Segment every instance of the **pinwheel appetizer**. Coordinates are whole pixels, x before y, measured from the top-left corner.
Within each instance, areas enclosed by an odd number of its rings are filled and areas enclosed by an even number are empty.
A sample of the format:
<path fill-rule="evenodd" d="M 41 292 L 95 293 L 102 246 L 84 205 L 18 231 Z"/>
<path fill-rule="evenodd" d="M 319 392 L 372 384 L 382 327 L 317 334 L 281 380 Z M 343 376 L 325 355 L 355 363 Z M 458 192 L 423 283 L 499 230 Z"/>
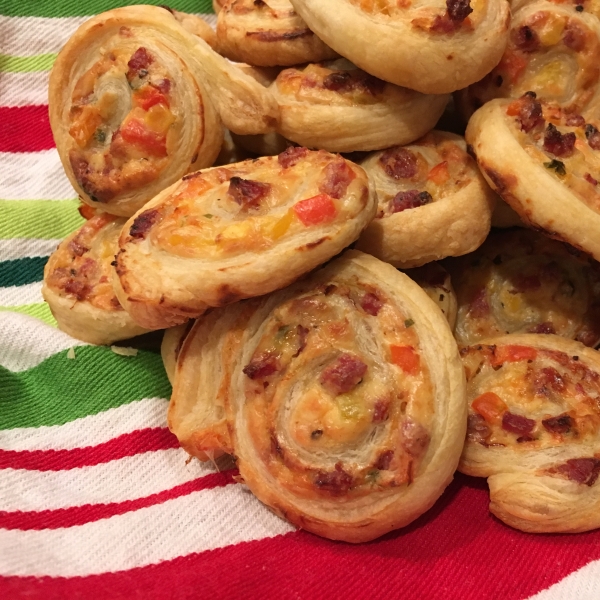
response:
<path fill-rule="evenodd" d="M 173 386 L 174 383 L 177 361 L 185 339 L 194 324 L 193 319 L 186 323 L 164 330 L 163 339 L 161 345 L 161 356 L 167 377 Z"/>
<path fill-rule="evenodd" d="M 466 131 L 466 140 L 471 146 L 482 172 L 490 184 L 527 224 L 592 255 L 597 261 L 600 257 L 600 195 L 597 178 L 600 174 L 600 135 L 597 125 L 577 115 L 556 108 L 537 98 L 532 91 L 515 100 L 496 99 L 487 103 L 472 116 Z"/>
<path fill-rule="evenodd" d="M 293 6 L 312 31 L 333 49 L 367 72 L 381 79 L 428 94 L 443 94 L 463 88 L 481 79 L 499 62 L 507 42 L 510 15 L 509 4 L 504 0 L 482 0 L 471 4 L 470 0 L 433 0 L 415 5 L 393 0 L 290 0 Z"/>
<path fill-rule="evenodd" d="M 485 338 L 511 333 L 546 333 L 574 339 L 592 347 L 600 343 L 600 265 L 587 256 L 531 230 L 517 229 L 493 232 L 478 251 L 460 258 L 446 261 L 445 266 L 450 270 L 458 299 L 458 318 L 454 333 L 459 345 L 471 345 Z"/>
<path fill-rule="evenodd" d="M 400 268 L 414 267 L 449 256 L 458 256 L 474 250 L 484 241 L 490 229 L 491 214 L 494 203 L 494 195 L 481 175 L 474 160 L 467 154 L 464 139 L 454 134 L 438 131 L 433 131 L 413 144 L 405 147 L 396 147 L 368 156 L 361 164 L 375 184 L 379 204 L 377 217 L 360 237 L 356 247 Z"/>
<path fill-rule="evenodd" d="M 115 285 L 120 300 L 136 321 L 145 327 L 158 328 L 172 326 L 199 315 L 209 306 L 221 306 L 241 299 L 264 294 L 285 286 L 335 255 L 356 239 L 375 214 L 376 200 L 364 171 L 353 163 L 324 151 L 312 152 L 304 148 L 292 147 L 276 157 L 266 157 L 190 174 L 160 194 L 126 224 L 120 239 L 120 250 L 116 258 L 116 271 L 120 278 Z"/>
<path fill-rule="evenodd" d="M 464 375 L 450 329 L 439 309 L 415 283 L 389 265 L 362 253 L 349 251 L 323 269 L 279 292 L 223 309 L 217 309 L 200 318 L 184 342 L 168 419 L 183 444 L 198 454 L 199 446 L 234 451 L 242 478 L 257 497 L 293 524 L 328 538 L 357 542 L 369 540 L 405 525 L 430 508 L 452 478 L 464 440 L 465 422 Z M 199 435 L 193 438 L 194 425 Z"/>
<path fill-rule="evenodd" d="M 160 191 L 177 180 L 187 172 L 211 165 L 219 151 L 222 140 L 222 125 L 203 84 L 203 73 L 189 57 L 194 40 L 206 44 L 182 28 L 173 15 L 159 7 L 136 6 L 109 11 L 85 22 L 70 39 L 59 54 L 50 76 L 49 99 L 50 124 L 65 171 L 76 191 L 87 204 L 119 216 L 130 216 Z"/>
<path fill-rule="evenodd" d="M 283 70 L 269 88 L 280 106 L 279 134 L 303 146 L 325 149 L 334 152 L 345 152 L 375 150 L 412 142 L 431 129 L 442 114 L 449 99 L 448 95 L 426 95 L 382 81 L 357 68 L 345 59 Z"/>
<path fill-rule="evenodd" d="M 600 107 L 600 74 L 597 64 L 597 58 L 600 53 L 600 24 L 595 17 L 582 11 L 583 5 L 563 4 L 544 0 L 529 3 L 513 14 L 509 41 L 500 63 L 480 81 L 457 93 L 457 102 L 466 121 L 474 111 L 492 98 L 505 97 L 516 98 L 528 91 L 533 91 L 550 103 L 558 106 L 573 114 L 595 115 Z"/>
<path fill-rule="evenodd" d="M 287 66 L 336 58 L 337 54 L 317 37 L 296 13 L 289 0 L 234 0 L 218 11 L 217 31 L 219 50 L 222 54 L 233 60 L 259 66 Z"/>
<path fill-rule="evenodd" d="M 412 278 L 427 294 L 439 307 L 446 318 L 452 330 L 454 329 L 457 315 L 457 300 L 455 292 L 452 285 L 450 273 L 440 264 L 436 262 L 431 262 L 421 267 L 407 270 L 406 274 Z"/>
<path fill-rule="evenodd" d="M 461 352 L 467 375 L 467 395 L 469 403 L 468 434 L 459 469 L 466 474 L 487 478 L 490 490 L 490 512 L 509 525 L 526 532 L 583 532 L 600 527 L 600 486 L 597 481 L 600 470 L 600 413 L 597 400 L 600 389 L 600 354 L 579 343 L 552 335 L 525 334 L 491 338 L 482 343 L 464 348 Z"/>
<path fill-rule="evenodd" d="M 75 232 L 64 240 L 50 257 L 45 267 L 42 294 L 49 306 L 61 330 L 76 338 L 92 344 L 107 344 L 148 332 L 137 324 L 123 309 L 115 295 L 112 284 L 112 263 L 117 247 L 118 236 L 126 220 L 105 213 L 101 213 L 92 217 Z"/>

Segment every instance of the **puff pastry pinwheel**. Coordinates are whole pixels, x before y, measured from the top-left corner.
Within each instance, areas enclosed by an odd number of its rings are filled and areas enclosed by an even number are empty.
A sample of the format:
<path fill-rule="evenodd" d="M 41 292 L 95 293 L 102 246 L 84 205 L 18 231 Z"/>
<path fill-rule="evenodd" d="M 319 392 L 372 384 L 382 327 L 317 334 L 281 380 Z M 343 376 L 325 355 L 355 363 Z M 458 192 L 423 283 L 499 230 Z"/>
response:
<path fill-rule="evenodd" d="M 234 0 L 218 11 L 217 32 L 219 51 L 232 60 L 259 66 L 287 66 L 330 59 L 338 55 L 317 37 L 297 14 L 288 0 Z"/>
<path fill-rule="evenodd" d="M 394 147 L 368 156 L 361 164 L 375 184 L 379 204 L 377 217 L 362 234 L 356 247 L 400 268 L 416 267 L 431 261 L 467 253 L 477 248 L 485 239 L 490 229 L 491 214 L 494 203 L 494 195 L 481 175 L 474 160 L 467 154 L 464 139 L 454 134 L 434 130 L 413 144 L 403 147 Z"/>
<path fill-rule="evenodd" d="M 86 203 L 116 215 L 130 216 L 160 191 L 177 180 L 187 172 L 211 165 L 219 151 L 222 139 L 222 128 L 219 117 L 205 91 L 204 76 L 189 55 L 195 41 L 207 45 L 181 27 L 173 15 L 159 7 L 134 6 L 109 11 L 87 21 L 79 28 L 60 52 L 52 70 L 49 87 L 49 108 L 52 130 L 65 171 L 76 191 Z"/>
<path fill-rule="evenodd" d="M 198 320 L 182 349 L 172 402 L 187 402 L 187 420 L 197 422 L 200 444 L 209 445 L 211 429 L 217 446 L 234 451 L 241 476 L 254 494 L 277 513 L 298 526 L 328 538 L 357 542 L 369 540 L 405 525 L 430 508 L 451 480 L 463 444 L 466 422 L 464 374 L 448 324 L 437 307 L 415 283 L 389 265 L 363 253 L 349 251 L 323 269 L 281 291 L 209 313 Z M 181 394 L 184 371 L 188 379 L 187 394 Z M 186 410 L 178 409 L 179 420 L 184 423 Z M 190 339 L 198 331 L 195 353 Z"/>
<path fill-rule="evenodd" d="M 322 151 L 312 152 L 304 148 L 292 147 L 276 157 L 266 157 L 190 174 L 160 194 L 126 224 L 120 239 L 120 250 L 116 258 L 118 278 L 115 285 L 120 300 L 136 321 L 145 327 L 158 328 L 172 326 L 203 313 L 208 306 L 219 306 L 281 288 L 330 258 L 356 239 L 375 214 L 376 200 L 365 173 L 360 167 L 338 156 Z"/>
<path fill-rule="evenodd" d="M 452 330 L 454 329 L 456 323 L 457 313 L 457 299 L 456 294 L 452 285 L 450 273 L 440 264 L 436 262 L 430 262 L 423 266 L 407 270 L 406 274 L 410 276 L 427 294 L 439 307 L 446 318 Z"/>
<path fill-rule="evenodd" d="M 600 123 L 585 121 L 583 117 L 567 113 L 536 98 L 532 91 L 515 100 L 493 99 L 471 116 L 465 136 L 487 181 L 519 215 L 524 223 L 544 232 L 551 237 L 562 240 L 600 260 L 600 193 L 597 179 L 600 175 Z"/>
<path fill-rule="evenodd" d="M 459 470 L 467 474 L 487 478 L 490 491 L 490 511 L 508 525 L 527 532 L 583 532 L 600 527 L 600 485 L 597 480 L 600 473 L 600 412 L 597 400 L 600 389 L 600 355 L 580 343 L 553 335 L 522 334 L 498 337 L 464 348 L 461 352 L 467 376 L 467 396 L 469 403 L 468 432 Z"/>
<path fill-rule="evenodd" d="M 554 103 L 572 114 L 595 115 L 600 107 L 600 74 L 597 64 L 597 58 L 600 53 L 600 24 L 595 16 L 579 11 L 575 5 L 544 0 L 539 0 L 524 6 L 513 14 L 509 41 L 500 63 L 480 81 L 457 93 L 457 101 L 464 117 L 468 118 L 474 111 L 492 98 L 503 97 L 516 98 L 528 91 L 533 91 L 550 103 Z"/>
<path fill-rule="evenodd" d="M 575 339 L 592 348 L 600 342 L 600 265 L 586 255 L 533 231 L 524 228 L 493 232 L 482 246 L 472 254 L 444 262 L 451 273 L 458 300 L 458 318 L 454 333 L 459 345 L 471 345 L 485 338 L 511 333 L 534 333 L 557 334 L 563 337 Z"/>
<path fill-rule="evenodd" d="M 483 0 L 472 3 L 468 0 L 432 0 L 414 5 L 410 2 L 389 0 L 291 0 L 293 6 L 309 27 L 329 46 L 367 72 L 381 79 L 425 93 L 440 94 L 455 91 L 479 80 L 499 62 L 507 42 L 510 14 L 509 3 L 505 0 Z"/>
<path fill-rule="evenodd" d="M 177 361 L 185 339 L 194 323 L 191 319 L 189 322 L 165 330 L 161 345 L 161 356 L 165 370 L 170 383 L 173 385 L 174 381 Z"/>
<path fill-rule="evenodd" d="M 112 284 L 112 263 L 117 248 L 118 236 L 126 220 L 104 213 L 90 217 L 79 229 L 64 240 L 50 257 L 45 267 L 42 294 L 49 306 L 60 328 L 71 336 L 92 344 L 107 344 L 148 332 L 134 322 L 123 309 L 115 295 Z"/>
<path fill-rule="evenodd" d="M 339 152 L 376 150 L 399 144 L 404 144 L 414 141 L 432 128 L 442 114 L 449 99 L 447 95 L 426 95 L 382 81 L 359 69 L 345 59 L 283 70 L 269 88 L 279 105 L 280 111 L 279 133 L 286 138 L 305 146 Z"/>

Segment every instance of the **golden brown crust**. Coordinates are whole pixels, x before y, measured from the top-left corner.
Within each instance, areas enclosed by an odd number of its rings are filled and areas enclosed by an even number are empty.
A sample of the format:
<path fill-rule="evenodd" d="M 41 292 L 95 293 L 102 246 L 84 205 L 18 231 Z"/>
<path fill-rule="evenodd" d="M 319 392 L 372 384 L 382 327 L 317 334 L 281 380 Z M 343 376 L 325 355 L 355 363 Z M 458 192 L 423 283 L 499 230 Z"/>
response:
<path fill-rule="evenodd" d="M 450 2 L 451 11 L 441 1 L 415 7 L 409 2 L 398 3 L 394 0 L 327 0 L 291 0 L 297 12 L 324 42 L 364 70 L 381 79 L 425 93 L 448 93 L 478 81 L 498 63 L 507 41 L 510 13 L 506 0 L 487 0 L 467 5 Z"/>
<path fill-rule="evenodd" d="M 566 245 L 529 230 L 494 231 L 482 246 L 472 254 L 444 262 L 450 271 L 458 297 L 458 319 L 454 333 L 459 345 L 471 345 L 483 339 L 507 333 L 550 333 L 577 340 L 592 348 L 600 342 L 600 264 Z"/>
<path fill-rule="evenodd" d="M 279 292 L 212 311 L 199 319 L 186 341 L 178 363 L 178 372 L 169 414 L 170 425 L 188 451 L 205 459 L 206 452 L 234 451 L 242 477 L 253 493 L 276 512 L 298 526 L 329 538 L 354 542 L 367 541 L 408 523 L 430 508 L 452 478 L 465 435 L 464 377 L 457 350 L 445 318 L 422 290 L 406 276 L 374 258 L 350 250 L 323 269 Z"/>
<path fill-rule="evenodd" d="M 186 323 L 165 330 L 161 346 L 161 356 L 166 373 L 170 383 L 173 385 L 175 377 L 177 361 L 185 339 L 193 325 L 195 321 L 191 320 Z"/>
<path fill-rule="evenodd" d="M 159 7 L 136 6 L 110 11 L 86 21 L 71 38 L 59 54 L 50 76 L 49 97 L 50 121 L 56 143 L 66 174 L 84 202 L 116 215 L 130 216 L 160 191 L 188 172 L 211 165 L 218 153 L 222 138 L 220 119 L 205 91 L 204 74 L 192 56 L 194 42 L 205 43 L 182 28 L 173 15 Z"/>
<path fill-rule="evenodd" d="M 283 70 L 269 88 L 280 106 L 280 120 L 278 131 L 282 136 L 304 146 L 338 152 L 369 151 L 412 142 L 430 130 L 440 117 L 449 99 L 447 95 L 426 95 L 382 81 L 357 68 L 345 59 Z"/>
<path fill-rule="evenodd" d="M 42 294 L 57 321 L 59 328 L 73 337 L 92 344 L 107 344 L 146 333 L 145 329 L 136 324 L 120 305 L 112 287 L 112 263 L 117 247 L 118 237 L 125 220 L 103 213 L 91 218 L 78 230 L 66 238 L 51 256 L 45 266 Z"/>
<path fill-rule="evenodd" d="M 356 542 L 367 541 L 411 522 L 433 504 L 451 479 L 464 428 L 464 381 L 456 350 L 446 320 L 422 290 L 401 273 L 373 257 L 350 251 L 305 281 L 270 297 L 251 316 L 232 377 L 229 409 L 233 423 L 233 445 L 242 477 L 253 492 L 276 512 L 298 526 L 328 538 Z M 282 345 L 273 367 L 269 357 Z"/>
<path fill-rule="evenodd" d="M 209 306 L 221 306 L 283 287 L 337 253 L 354 241 L 373 217 L 376 209 L 376 199 L 362 168 L 339 157 L 322 151 L 312 152 L 304 148 L 291 148 L 277 157 L 267 157 L 202 171 L 185 178 L 163 192 L 126 224 L 121 238 L 116 270 L 120 280 L 114 284 L 120 300 L 139 323 L 159 327 L 171 326 L 200 315 Z"/>
<path fill-rule="evenodd" d="M 433 131 L 413 144 L 403 147 L 396 147 L 369 156 L 361 164 L 372 179 L 377 191 L 379 205 L 377 217 L 360 237 L 356 247 L 400 268 L 416 267 L 449 256 L 458 256 L 474 250 L 483 242 L 489 231 L 494 195 L 483 179 L 475 163 L 467 153 L 464 140 L 455 134 Z"/>
<path fill-rule="evenodd" d="M 467 396 L 469 403 L 469 422 L 467 439 L 459 467 L 461 471 L 471 475 L 488 477 L 491 512 L 512 527 L 529 532 L 583 532 L 600 527 L 598 508 L 600 503 L 600 487 L 596 481 L 600 472 L 600 413 L 595 399 L 600 391 L 600 354 L 579 343 L 552 335 L 523 334 L 491 338 L 461 351 L 467 375 Z"/>
<path fill-rule="evenodd" d="M 474 111 L 492 98 L 516 98 L 528 91 L 533 91 L 550 103 L 555 104 L 573 114 L 595 115 L 600 105 L 600 71 L 597 65 L 597 57 L 600 51 L 600 27 L 596 18 L 588 13 L 577 11 L 575 5 L 544 0 L 538 0 L 513 11 L 509 40 L 500 63 L 480 81 L 457 93 L 455 98 L 466 121 Z"/>
<path fill-rule="evenodd" d="M 516 100 L 496 99 L 489 102 L 472 116 L 466 131 L 466 139 L 473 149 L 482 172 L 488 182 L 519 215 L 524 223 L 556 239 L 566 242 L 600 259 L 600 193 L 595 175 L 600 157 L 600 135 L 594 122 L 586 122 L 579 115 L 572 116 L 527 94 Z"/>
<path fill-rule="evenodd" d="M 233 60 L 259 66 L 289 66 L 302 63 L 313 62 L 335 58 L 337 54 L 317 37 L 297 14 L 288 0 L 234 0 L 218 12 L 217 31 L 219 50 L 222 54 Z"/>

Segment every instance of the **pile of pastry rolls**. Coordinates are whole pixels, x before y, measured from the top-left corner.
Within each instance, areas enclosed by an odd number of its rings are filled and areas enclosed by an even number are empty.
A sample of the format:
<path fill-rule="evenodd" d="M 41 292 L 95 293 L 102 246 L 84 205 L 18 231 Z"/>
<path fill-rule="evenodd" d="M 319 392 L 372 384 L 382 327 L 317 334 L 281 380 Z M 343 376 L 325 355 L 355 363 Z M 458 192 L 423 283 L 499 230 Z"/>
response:
<path fill-rule="evenodd" d="M 46 265 L 43 293 L 62 330 L 88 343 L 106 344 L 165 328 L 162 355 L 173 390 L 167 421 L 185 450 L 202 461 L 232 454 L 244 482 L 263 503 L 295 525 L 331 539 L 364 542 L 411 523 L 437 501 L 457 470 L 489 480 L 492 513 L 510 526 L 530 532 L 578 532 L 600 527 L 600 359 L 595 348 L 600 342 L 600 140 L 598 106 L 600 20 L 591 6 L 542 1 L 432 0 L 418 6 L 385 0 L 215 0 L 216 32 L 199 18 L 161 7 L 137 6 L 112 10 L 84 22 L 60 53 L 50 76 L 50 122 L 66 174 L 80 197 L 85 224 L 61 243 Z"/>

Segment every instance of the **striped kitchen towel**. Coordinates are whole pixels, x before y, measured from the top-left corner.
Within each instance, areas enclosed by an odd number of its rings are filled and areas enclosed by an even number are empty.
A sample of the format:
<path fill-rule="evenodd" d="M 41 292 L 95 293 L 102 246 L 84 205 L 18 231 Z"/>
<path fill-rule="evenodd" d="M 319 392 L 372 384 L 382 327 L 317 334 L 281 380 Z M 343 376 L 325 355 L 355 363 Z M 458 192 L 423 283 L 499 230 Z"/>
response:
<path fill-rule="evenodd" d="M 487 489 L 484 481 L 458 476 L 434 508 L 411 526 L 371 543 L 356 546 L 328 541 L 292 528 L 261 505 L 235 477 L 235 469 L 218 471 L 212 466 L 188 459 L 166 427 L 166 410 L 170 389 L 158 354 L 142 350 L 135 356 L 119 356 L 107 348 L 84 345 L 59 331 L 40 293 L 44 262 L 60 240 L 81 223 L 75 194 L 62 171 L 49 127 L 46 94 L 49 70 L 60 47 L 88 16 L 124 4 L 118 0 L 0 0 L 0 598 L 70 599 L 167 598 L 365 598 L 522 599 L 532 597 L 542 600 L 600 598 L 600 532 L 569 536 L 521 534 L 499 523 L 487 512 Z M 202 14 L 214 23 L 210 1 L 174 0 L 168 4 L 179 10 Z"/>

